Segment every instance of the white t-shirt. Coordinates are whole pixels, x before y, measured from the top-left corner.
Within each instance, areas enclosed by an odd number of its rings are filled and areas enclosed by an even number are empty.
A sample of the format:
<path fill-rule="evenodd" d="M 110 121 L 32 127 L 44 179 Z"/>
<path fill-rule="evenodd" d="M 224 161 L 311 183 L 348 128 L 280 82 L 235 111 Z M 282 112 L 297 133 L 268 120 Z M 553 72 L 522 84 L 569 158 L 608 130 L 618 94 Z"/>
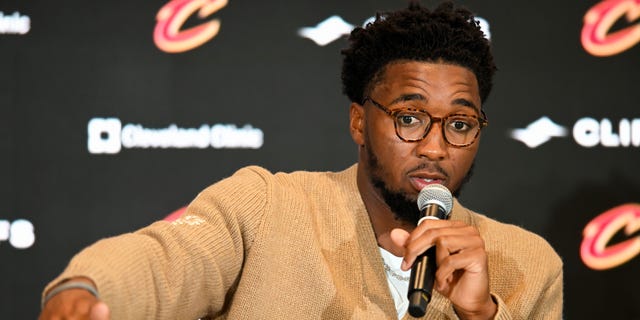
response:
<path fill-rule="evenodd" d="M 397 311 L 398 319 L 402 319 L 407 312 L 409 303 L 407 296 L 408 287 L 410 276 L 410 271 L 404 271 L 400 268 L 403 258 L 401 257 L 397 257 L 386 250 L 380 247 L 380 251 L 385 265 L 384 266 L 391 295 L 394 299 L 395 305 Z"/>

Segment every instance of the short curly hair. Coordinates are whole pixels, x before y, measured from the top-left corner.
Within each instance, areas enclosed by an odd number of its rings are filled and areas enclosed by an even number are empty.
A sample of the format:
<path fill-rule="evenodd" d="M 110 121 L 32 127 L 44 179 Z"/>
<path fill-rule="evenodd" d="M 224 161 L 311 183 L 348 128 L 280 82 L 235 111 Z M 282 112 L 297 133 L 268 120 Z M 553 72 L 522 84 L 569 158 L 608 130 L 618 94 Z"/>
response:
<path fill-rule="evenodd" d="M 421 6 L 417 1 L 411 1 L 407 9 L 387 13 L 377 14 L 374 22 L 367 24 L 365 28 L 358 27 L 353 30 L 349 38 L 350 46 L 340 52 L 344 55 L 342 70 L 343 93 L 353 102 L 363 103 L 363 99 L 369 94 L 385 67 L 390 63 L 403 60 L 450 63 L 468 68 L 475 74 L 479 85 L 480 97 L 483 103 L 487 98 L 492 88 L 493 76 L 496 70 L 489 42 L 485 37 L 472 13 L 464 8 L 456 7 L 449 1 L 441 4 L 433 11 Z"/>

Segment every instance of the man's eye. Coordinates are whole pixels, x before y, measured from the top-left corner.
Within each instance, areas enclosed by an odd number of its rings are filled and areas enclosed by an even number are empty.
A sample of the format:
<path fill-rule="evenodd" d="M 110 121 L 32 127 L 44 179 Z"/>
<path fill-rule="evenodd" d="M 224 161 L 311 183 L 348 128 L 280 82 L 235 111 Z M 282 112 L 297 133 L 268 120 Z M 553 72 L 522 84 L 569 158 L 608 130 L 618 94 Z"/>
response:
<path fill-rule="evenodd" d="M 420 124 L 422 122 L 421 119 L 413 115 L 407 114 L 400 114 L 402 115 L 398 115 L 398 123 L 404 126 L 408 126 Z"/>
<path fill-rule="evenodd" d="M 454 119 L 456 120 L 451 120 L 449 123 L 449 127 L 455 131 L 461 132 L 471 130 L 474 126 L 474 124 L 467 120 L 459 119 Z"/>
<path fill-rule="evenodd" d="M 460 121 L 455 121 L 453 124 L 454 128 L 458 130 L 462 130 L 469 126 L 468 125 L 464 122 Z"/>

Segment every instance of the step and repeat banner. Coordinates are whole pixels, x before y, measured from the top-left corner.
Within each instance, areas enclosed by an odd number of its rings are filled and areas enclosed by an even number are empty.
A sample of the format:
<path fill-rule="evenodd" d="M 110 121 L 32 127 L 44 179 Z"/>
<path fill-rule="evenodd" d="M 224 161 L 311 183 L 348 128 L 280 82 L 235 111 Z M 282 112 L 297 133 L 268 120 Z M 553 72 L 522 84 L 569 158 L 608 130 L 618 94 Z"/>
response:
<path fill-rule="evenodd" d="M 258 164 L 274 171 L 345 169 L 357 160 L 356 148 L 348 133 L 348 99 L 340 93 L 340 49 L 346 46 L 345 35 L 356 26 L 365 24 L 377 11 L 406 7 L 406 0 L 337 1 L 156 0 L 115 2 L 0 0 L 0 319 L 34 319 L 38 315 L 41 288 L 62 270 L 75 252 L 101 238 L 132 231 L 160 219 L 175 218 L 200 190 L 244 166 Z M 467 206 L 502 221 L 520 225 L 547 238 L 565 262 L 565 319 L 640 319 L 640 177 L 640 0 L 520 1 L 509 2 L 481 1 L 460 2 L 475 12 L 493 46 L 498 68 L 493 94 L 484 106 L 491 124 L 484 133 L 473 178 L 460 199 Z M 436 1 L 422 1 L 431 8 Z"/>

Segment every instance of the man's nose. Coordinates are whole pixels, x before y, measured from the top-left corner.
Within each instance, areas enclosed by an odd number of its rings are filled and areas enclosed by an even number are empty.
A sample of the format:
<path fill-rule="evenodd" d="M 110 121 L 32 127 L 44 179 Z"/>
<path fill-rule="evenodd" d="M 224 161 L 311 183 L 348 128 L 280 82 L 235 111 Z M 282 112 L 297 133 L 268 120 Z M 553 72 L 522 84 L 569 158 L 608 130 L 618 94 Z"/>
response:
<path fill-rule="evenodd" d="M 448 155 L 448 145 L 443 134 L 441 122 L 433 123 L 428 130 L 427 135 L 421 140 L 417 142 L 416 153 L 418 157 L 425 157 L 433 161 L 445 159 Z"/>

